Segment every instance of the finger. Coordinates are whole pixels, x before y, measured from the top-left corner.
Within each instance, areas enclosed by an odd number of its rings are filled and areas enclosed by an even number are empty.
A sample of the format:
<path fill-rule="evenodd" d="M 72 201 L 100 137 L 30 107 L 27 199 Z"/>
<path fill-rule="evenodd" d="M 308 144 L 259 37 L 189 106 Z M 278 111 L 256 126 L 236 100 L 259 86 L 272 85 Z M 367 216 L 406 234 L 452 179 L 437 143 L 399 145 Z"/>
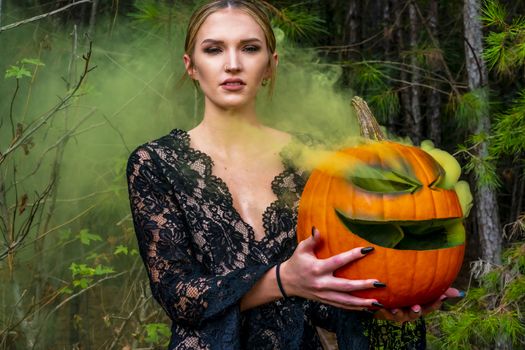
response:
<path fill-rule="evenodd" d="M 362 311 L 369 312 L 367 308 L 365 308 L 357 306 L 350 306 L 333 302 L 326 301 L 322 301 L 323 304 L 331 305 L 335 307 L 347 310 L 356 311 Z"/>
<path fill-rule="evenodd" d="M 443 301 L 447 299 L 447 296 L 444 294 L 440 296 L 440 298 L 430 304 L 424 305 L 422 308 L 422 314 L 423 316 L 428 314 L 432 312 L 441 308 Z"/>
<path fill-rule="evenodd" d="M 390 310 L 391 316 L 392 314 L 393 321 L 400 323 L 406 322 L 409 318 L 404 310 L 397 308 Z"/>
<path fill-rule="evenodd" d="M 351 307 L 360 307 L 361 310 L 365 308 L 370 308 L 374 306 L 372 305 L 378 301 L 375 299 L 366 299 L 357 297 L 347 293 L 343 293 L 330 291 L 325 291 L 327 292 L 322 292 L 317 295 L 318 299 L 322 302 L 330 302 Z"/>
<path fill-rule="evenodd" d="M 320 234 L 318 230 L 313 225 L 312 228 L 312 235 L 306 239 L 302 241 L 299 245 L 300 249 L 314 253 L 313 252 L 315 248 L 315 247 L 321 240 Z"/>
<path fill-rule="evenodd" d="M 380 282 L 375 279 L 357 280 L 350 280 L 343 278 L 333 277 L 329 277 L 321 284 L 320 289 L 329 290 L 333 290 L 341 292 L 349 292 L 359 290 L 379 288 L 387 287 L 385 284 Z"/>
<path fill-rule="evenodd" d="M 445 294 L 447 298 L 464 298 L 466 293 L 455 288 L 449 288 L 445 291 L 444 296 Z"/>
<path fill-rule="evenodd" d="M 323 260 L 322 268 L 323 272 L 332 272 L 343 266 L 344 266 L 353 261 L 359 259 L 363 257 L 375 249 L 372 247 L 357 247 L 359 248 L 354 248 L 345 252 L 335 255 L 329 258 Z"/>
<path fill-rule="evenodd" d="M 421 306 L 416 304 L 409 308 L 408 316 L 410 320 L 414 320 L 420 318 L 422 315 L 422 308 Z"/>

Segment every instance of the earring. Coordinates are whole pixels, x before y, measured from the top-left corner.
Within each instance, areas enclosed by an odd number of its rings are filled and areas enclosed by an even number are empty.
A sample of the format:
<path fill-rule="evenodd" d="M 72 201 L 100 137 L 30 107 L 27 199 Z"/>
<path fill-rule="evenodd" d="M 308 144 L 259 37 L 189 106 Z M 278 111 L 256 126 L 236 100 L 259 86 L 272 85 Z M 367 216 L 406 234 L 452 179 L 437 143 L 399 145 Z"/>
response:
<path fill-rule="evenodd" d="M 262 86 L 267 86 L 267 85 L 269 81 L 269 79 L 265 78 L 262 80 Z"/>

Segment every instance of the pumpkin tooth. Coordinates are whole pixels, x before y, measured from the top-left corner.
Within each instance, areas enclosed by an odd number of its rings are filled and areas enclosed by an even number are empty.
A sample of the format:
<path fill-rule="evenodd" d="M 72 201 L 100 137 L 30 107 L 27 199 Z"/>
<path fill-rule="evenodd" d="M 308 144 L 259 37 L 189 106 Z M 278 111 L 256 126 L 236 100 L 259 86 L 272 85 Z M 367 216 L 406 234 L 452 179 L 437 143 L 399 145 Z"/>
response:
<path fill-rule="evenodd" d="M 435 185 L 444 189 L 453 189 L 455 184 L 458 182 L 461 172 L 461 167 L 456 159 L 451 155 L 447 152 L 441 149 L 433 148 L 434 149 L 424 150 L 429 154 L 435 159 L 437 163 L 441 165 L 445 172 L 443 176 L 435 183 Z"/>
<path fill-rule="evenodd" d="M 455 184 L 454 188 L 458 197 L 462 211 L 463 217 L 467 217 L 473 205 L 473 198 L 468 182 L 462 180 Z"/>

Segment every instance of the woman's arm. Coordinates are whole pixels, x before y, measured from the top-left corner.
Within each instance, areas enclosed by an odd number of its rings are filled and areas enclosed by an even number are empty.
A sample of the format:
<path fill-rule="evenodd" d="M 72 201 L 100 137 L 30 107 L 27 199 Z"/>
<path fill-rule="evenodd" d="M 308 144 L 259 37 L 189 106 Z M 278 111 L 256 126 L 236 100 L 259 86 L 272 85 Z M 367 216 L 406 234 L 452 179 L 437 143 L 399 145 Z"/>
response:
<path fill-rule="evenodd" d="M 193 254 L 184 213 L 174 198 L 171 185 L 164 178 L 154 150 L 143 147 L 136 150 L 129 158 L 127 170 L 130 204 L 140 253 L 145 265 L 153 295 L 174 322 L 191 326 L 198 326 L 209 320 L 236 310 L 241 299 L 271 266 L 262 265 L 234 270 L 225 275 L 212 275 L 206 272 Z"/>
<path fill-rule="evenodd" d="M 299 243 L 291 258 L 281 264 L 280 275 L 283 288 L 288 296 L 297 296 L 312 300 L 315 300 L 341 308 L 349 310 L 363 310 L 369 307 L 379 306 L 376 299 L 366 299 L 353 296 L 349 292 L 357 290 L 382 287 L 376 279 L 360 280 L 350 280 L 334 277 L 333 272 L 343 266 L 370 253 L 373 249 L 360 247 L 337 255 L 327 259 L 317 259 L 314 252 L 315 247 L 319 242 L 320 236 L 318 230 L 313 230 L 312 237 Z M 263 274 L 263 276 L 241 300 L 241 310 L 248 309 L 283 297 L 277 283 L 275 267 Z"/>

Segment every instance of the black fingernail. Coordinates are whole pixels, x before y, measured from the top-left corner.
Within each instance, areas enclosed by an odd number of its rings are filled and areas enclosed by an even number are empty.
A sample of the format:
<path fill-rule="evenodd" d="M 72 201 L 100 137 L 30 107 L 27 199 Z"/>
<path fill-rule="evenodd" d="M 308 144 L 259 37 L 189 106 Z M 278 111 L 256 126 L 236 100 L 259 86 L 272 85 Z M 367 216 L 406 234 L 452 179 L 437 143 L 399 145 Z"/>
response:
<path fill-rule="evenodd" d="M 381 307 L 379 308 L 384 308 L 384 305 L 378 302 L 372 302 L 372 306 Z"/>
<path fill-rule="evenodd" d="M 313 238 L 314 237 L 315 231 L 316 230 L 315 226 L 312 226 L 311 232 Z"/>
<path fill-rule="evenodd" d="M 377 288 L 381 288 L 386 287 L 386 284 L 381 282 L 376 281 L 376 282 L 373 283 L 373 286 Z"/>
<path fill-rule="evenodd" d="M 374 250 L 374 247 L 364 247 L 366 248 L 362 248 L 361 251 L 362 254 L 366 254 Z"/>

